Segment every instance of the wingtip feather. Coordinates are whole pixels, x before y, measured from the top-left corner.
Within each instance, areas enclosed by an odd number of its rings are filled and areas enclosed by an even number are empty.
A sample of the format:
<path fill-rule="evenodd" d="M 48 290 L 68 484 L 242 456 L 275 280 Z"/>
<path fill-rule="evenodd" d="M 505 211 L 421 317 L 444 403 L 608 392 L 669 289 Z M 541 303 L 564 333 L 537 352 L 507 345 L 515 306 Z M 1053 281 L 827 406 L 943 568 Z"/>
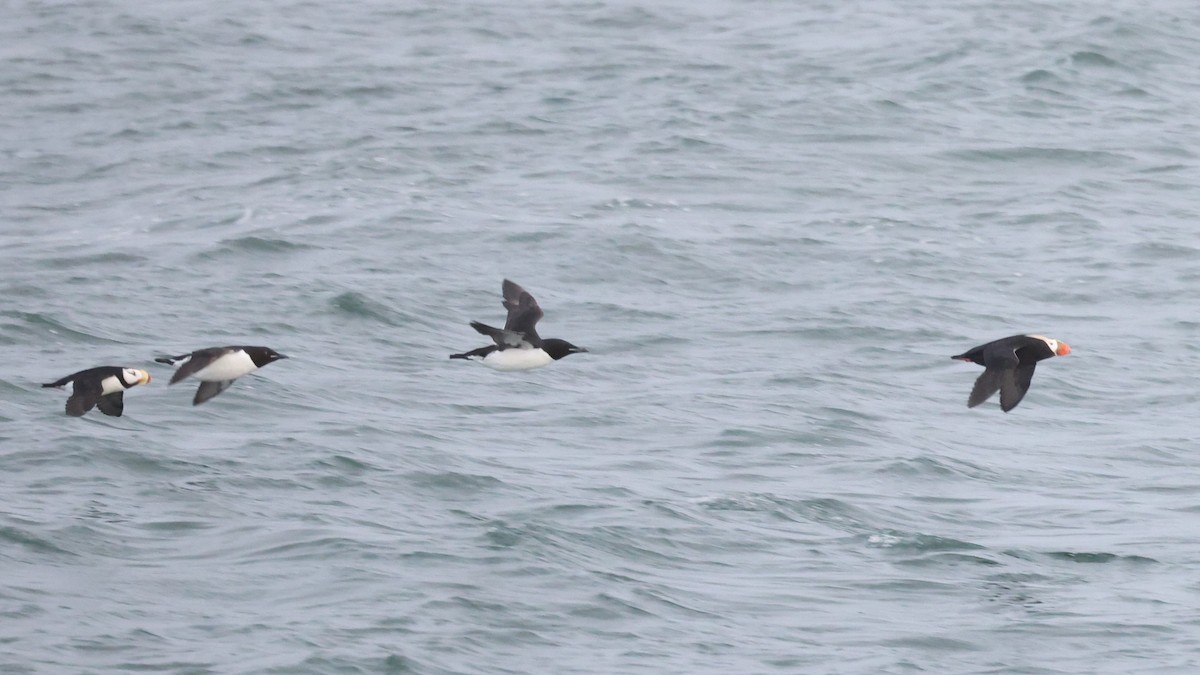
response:
<path fill-rule="evenodd" d="M 1000 388 L 999 375 L 994 371 L 985 369 L 976 380 L 968 399 L 968 407 L 971 408 L 978 406 L 990 398 Z"/>

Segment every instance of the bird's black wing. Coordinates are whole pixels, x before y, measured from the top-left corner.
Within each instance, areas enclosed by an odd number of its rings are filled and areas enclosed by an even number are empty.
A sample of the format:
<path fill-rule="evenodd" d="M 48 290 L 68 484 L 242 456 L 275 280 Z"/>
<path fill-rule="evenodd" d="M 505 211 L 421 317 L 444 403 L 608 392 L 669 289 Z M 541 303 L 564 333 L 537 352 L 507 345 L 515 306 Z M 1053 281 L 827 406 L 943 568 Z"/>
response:
<path fill-rule="evenodd" d="M 968 400 L 968 407 L 975 407 L 988 399 L 999 390 L 1003 393 L 1007 389 L 1011 390 L 1015 385 L 1009 386 L 1013 381 L 1013 371 L 1019 365 L 1019 361 L 1012 346 L 1006 346 L 1002 344 L 984 345 L 982 356 L 986 370 L 977 379 Z"/>
<path fill-rule="evenodd" d="M 1003 378 L 1006 371 L 988 368 L 978 377 L 969 396 L 968 403 L 968 407 L 975 407 L 982 403 L 992 396 L 996 391 L 1000 389 Z"/>
<path fill-rule="evenodd" d="M 539 347 L 542 341 L 534 333 L 532 341 L 527 333 L 522 333 L 506 329 L 499 329 L 474 321 L 470 324 L 477 332 L 491 337 L 500 349 L 519 348 L 529 349 Z"/>
<path fill-rule="evenodd" d="M 101 396 L 102 391 L 98 381 L 75 380 L 73 384 L 73 390 L 71 395 L 67 400 L 65 408 L 67 415 L 77 417 L 82 416 L 96 405 Z"/>
<path fill-rule="evenodd" d="M 537 334 L 535 327 L 537 323 L 543 316 L 543 312 L 534 297 L 517 284 L 505 278 L 503 285 L 503 305 L 508 312 L 504 330 L 523 334 L 528 342 L 535 346 L 540 346 L 540 338 Z"/>
<path fill-rule="evenodd" d="M 210 348 L 198 350 L 191 354 L 189 360 L 174 373 L 169 384 L 174 384 L 190 376 L 206 367 L 219 357 L 229 352 L 229 348 Z M 169 359 L 163 358 L 155 361 L 171 363 L 178 361 L 182 357 L 173 357 Z"/>
<path fill-rule="evenodd" d="M 122 416 L 123 412 L 123 392 L 116 392 L 98 398 L 96 403 L 99 410 L 106 415 L 118 417 Z"/>
<path fill-rule="evenodd" d="M 193 401 L 193 405 L 199 405 L 218 395 L 233 384 L 234 380 L 227 380 L 223 381 L 203 381 L 198 388 Z"/>
<path fill-rule="evenodd" d="M 1001 384 L 1001 408 L 1006 413 L 1016 407 L 1028 391 L 1037 363 L 1025 363 L 1012 370 L 1006 371 L 1008 375 Z"/>

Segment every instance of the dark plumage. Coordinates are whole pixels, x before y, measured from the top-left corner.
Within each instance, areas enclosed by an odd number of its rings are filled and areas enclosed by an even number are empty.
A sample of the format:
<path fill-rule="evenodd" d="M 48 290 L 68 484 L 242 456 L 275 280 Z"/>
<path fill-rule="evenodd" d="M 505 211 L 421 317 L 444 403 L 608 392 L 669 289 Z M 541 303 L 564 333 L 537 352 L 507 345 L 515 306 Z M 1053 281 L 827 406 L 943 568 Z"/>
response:
<path fill-rule="evenodd" d="M 65 405 L 66 415 L 78 417 L 97 406 L 104 415 L 119 417 L 123 415 L 123 393 L 134 386 L 151 382 L 151 377 L 146 371 L 138 369 L 107 366 L 93 368 L 77 372 L 50 383 L 42 384 L 43 388 L 60 387 L 71 384 L 72 392 Z"/>
<path fill-rule="evenodd" d="M 170 384 L 174 384 L 190 376 L 194 376 L 201 381 L 193 401 L 193 405 L 201 404 L 227 389 L 238 378 L 277 360 L 289 358 L 268 347 L 254 346 L 229 346 L 200 349 L 190 353 L 172 357 L 158 357 L 155 361 L 171 365 L 187 358 L 187 362 L 178 369 L 170 380 Z"/>
<path fill-rule="evenodd" d="M 526 370 L 543 366 L 571 354 L 589 351 L 557 338 L 543 339 L 537 334 L 535 326 L 543 316 L 543 312 L 534 297 L 514 282 L 505 279 L 502 285 L 503 299 L 502 304 L 508 312 L 504 328 L 500 329 L 475 321 L 469 323 L 477 332 L 491 337 L 495 344 L 462 353 L 449 355 L 451 359 L 477 360 L 494 369 L 509 371 Z"/>
<path fill-rule="evenodd" d="M 1037 362 L 1055 356 L 1067 355 L 1071 351 L 1067 343 L 1039 335 L 1017 335 L 996 340 L 974 348 L 951 358 L 975 363 L 985 367 L 985 371 L 977 378 L 968 400 L 968 407 L 974 407 L 985 401 L 999 390 L 1002 411 L 1008 412 L 1017 406 L 1029 389 Z"/>

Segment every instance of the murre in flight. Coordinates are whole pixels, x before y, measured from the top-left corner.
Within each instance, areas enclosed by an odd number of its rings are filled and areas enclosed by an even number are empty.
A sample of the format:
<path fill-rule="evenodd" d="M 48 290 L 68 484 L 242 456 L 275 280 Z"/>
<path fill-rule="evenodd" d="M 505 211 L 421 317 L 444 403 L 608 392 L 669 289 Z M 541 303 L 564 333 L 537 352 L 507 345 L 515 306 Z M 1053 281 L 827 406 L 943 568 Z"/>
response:
<path fill-rule="evenodd" d="M 505 279 L 502 285 L 503 305 L 508 311 L 504 329 L 498 329 L 473 320 L 470 324 L 476 331 L 493 339 L 496 344 L 449 356 L 453 359 L 473 360 L 499 371 L 516 371 L 533 369 L 547 365 L 568 355 L 589 351 L 563 340 L 554 338 L 543 339 L 538 336 L 534 325 L 543 317 L 543 312 L 532 295 L 512 281 Z"/>
<path fill-rule="evenodd" d="M 996 340 L 974 348 L 951 358 L 975 363 L 984 366 L 986 370 L 977 378 L 968 400 L 968 407 L 974 407 L 985 401 L 999 390 L 1001 407 L 1005 413 L 1017 406 L 1029 389 L 1037 362 L 1048 358 L 1070 354 L 1071 350 L 1067 343 L 1040 335 L 1017 335 Z"/>
<path fill-rule="evenodd" d="M 178 356 L 156 358 L 155 361 L 171 365 L 183 360 L 188 359 L 173 375 L 169 384 L 174 384 L 190 376 L 194 376 L 201 381 L 193 401 L 193 405 L 198 405 L 214 397 L 229 387 L 238 378 L 254 371 L 270 363 L 287 357 L 268 347 L 254 346 L 229 346 L 202 349 Z"/>

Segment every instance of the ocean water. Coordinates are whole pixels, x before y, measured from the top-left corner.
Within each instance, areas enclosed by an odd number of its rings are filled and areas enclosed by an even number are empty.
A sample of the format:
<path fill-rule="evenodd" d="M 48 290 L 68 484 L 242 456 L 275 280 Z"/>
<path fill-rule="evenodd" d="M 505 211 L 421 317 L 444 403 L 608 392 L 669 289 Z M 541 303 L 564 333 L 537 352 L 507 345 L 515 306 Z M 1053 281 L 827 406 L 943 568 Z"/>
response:
<path fill-rule="evenodd" d="M 1195 441 L 1200 353 L 1199 5 L 1181 2 L 630 2 L 258 3 L 12 2 L 0 27 L 0 632 L 2 673 L 1194 673 L 1200 666 L 1200 462 Z M 539 331 L 591 349 L 537 371 L 500 374 L 446 355 L 486 344 L 467 322 L 503 322 L 499 285 L 506 276 L 530 289 L 546 312 Z M 1042 363 L 1020 408 L 964 406 L 978 367 L 946 358 L 991 339 L 1031 331 L 1069 341 L 1073 354 Z M 252 374 L 200 408 L 154 357 L 223 344 L 267 344 L 292 357 Z M 65 417 L 62 392 L 38 386 L 79 369 L 106 364 L 148 368 L 155 382 L 127 393 L 125 417 Z"/>

